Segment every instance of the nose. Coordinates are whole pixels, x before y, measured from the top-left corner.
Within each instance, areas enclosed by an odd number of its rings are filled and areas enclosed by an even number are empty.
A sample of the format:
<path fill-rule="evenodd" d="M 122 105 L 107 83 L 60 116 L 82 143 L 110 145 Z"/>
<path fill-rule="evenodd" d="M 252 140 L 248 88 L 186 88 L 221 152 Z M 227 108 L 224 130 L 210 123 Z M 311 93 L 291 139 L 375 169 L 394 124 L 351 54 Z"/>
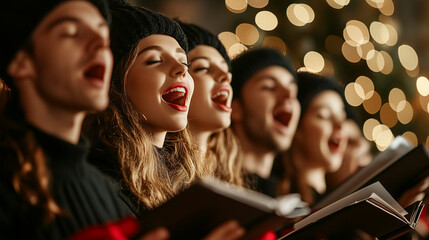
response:
<path fill-rule="evenodd" d="M 99 50 L 101 49 L 105 49 L 109 48 L 110 50 L 110 40 L 109 36 L 100 32 L 95 31 L 91 31 L 91 33 L 92 37 L 88 40 L 90 41 L 89 46 L 88 52 L 90 53 L 94 53 Z"/>
<path fill-rule="evenodd" d="M 174 60 L 174 65 L 170 72 L 170 77 L 175 78 L 181 77 L 185 77 L 187 73 L 187 66 L 179 61 L 175 59 Z"/>
<path fill-rule="evenodd" d="M 216 76 L 215 80 L 218 82 L 222 83 L 223 82 L 231 83 L 232 75 L 230 72 L 226 72 L 221 70 L 218 75 L 219 76 Z"/>

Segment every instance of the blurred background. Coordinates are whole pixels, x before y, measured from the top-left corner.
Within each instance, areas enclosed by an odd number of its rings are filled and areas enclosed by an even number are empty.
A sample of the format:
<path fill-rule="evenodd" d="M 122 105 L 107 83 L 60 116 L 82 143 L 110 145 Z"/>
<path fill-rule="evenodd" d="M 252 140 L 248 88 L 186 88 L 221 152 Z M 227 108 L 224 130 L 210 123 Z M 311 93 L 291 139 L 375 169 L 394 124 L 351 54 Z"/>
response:
<path fill-rule="evenodd" d="M 199 25 L 218 35 L 232 58 L 245 49 L 262 46 L 271 46 L 279 49 L 290 58 L 298 69 L 302 68 L 336 78 L 344 85 L 346 98 L 358 114 L 364 135 L 380 151 L 384 150 L 396 136 L 402 135 L 414 145 L 425 144 L 429 147 L 429 27 L 429 0 L 312 0 L 300 1 L 276 0 L 127 0 L 133 4 L 143 6 L 162 13 L 168 16 Z"/>

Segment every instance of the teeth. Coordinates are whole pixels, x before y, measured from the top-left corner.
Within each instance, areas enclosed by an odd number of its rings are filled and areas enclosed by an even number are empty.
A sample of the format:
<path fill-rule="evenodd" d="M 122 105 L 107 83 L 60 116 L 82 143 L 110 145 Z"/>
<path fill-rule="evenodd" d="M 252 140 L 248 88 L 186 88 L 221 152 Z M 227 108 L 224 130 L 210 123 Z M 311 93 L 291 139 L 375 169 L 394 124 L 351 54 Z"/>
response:
<path fill-rule="evenodd" d="M 220 91 L 216 93 L 216 94 L 212 96 L 212 98 L 216 98 L 220 96 L 223 96 L 228 97 L 229 96 L 229 92 L 224 90 L 222 91 Z"/>
<path fill-rule="evenodd" d="M 174 88 L 163 94 L 164 95 L 174 92 L 177 92 L 186 93 L 186 89 L 185 89 L 182 87 L 178 87 Z"/>

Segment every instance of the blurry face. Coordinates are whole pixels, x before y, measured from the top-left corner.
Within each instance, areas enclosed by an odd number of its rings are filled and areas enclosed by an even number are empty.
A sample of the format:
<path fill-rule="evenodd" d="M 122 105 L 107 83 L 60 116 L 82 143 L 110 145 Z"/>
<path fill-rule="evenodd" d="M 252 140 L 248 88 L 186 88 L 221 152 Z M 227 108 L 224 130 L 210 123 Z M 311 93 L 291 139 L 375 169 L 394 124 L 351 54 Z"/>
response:
<path fill-rule="evenodd" d="M 314 167 L 322 167 L 328 172 L 336 171 L 341 165 L 347 142 L 346 132 L 344 126 L 346 115 L 342 98 L 336 91 L 328 90 L 320 93 L 312 100 L 306 112 L 302 117 L 301 122 L 296 132 L 295 145 L 304 152 L 305 159 L 309 160 L 305 166 Z"/>
<path fill-rule="evenodd" d="M 297 85 L 291 73 L 284 68 L 279 66 L 270 66 L 260 71 L 254 75 L 246 82 L 241 91 L 241 98 L 238 100 L 243 112 L 241 122 L 248 138 L 256 144 L 262 145 L 274 151 L 283 151 L 289 148 L 298 124 L 300 113 L 300 106 L 297 97 Z"/>
<path fill-rule="evenodd" d="M 140 41 L 137 47 L 138 55 L 128 74 L 126 81 L 126 87 L 127 93 L 131 101 L 139 112 L 145 116 L 149 130 L 159 132 L 170 132 L 182 130 L 187 124 L 187 117 L 194 86 L 192 78 L 188 72 L 187 65 L 188 63 L 186 54 L 175 39 L 166 35 L 155 34 L 145 38 Z"/>
<path fill-rule="evenodd" d="M 34 86 L 40 96 L 47 104 L 61 108 L 79 111 L 87 111 L 102 110 L 108 105 L 108 92 L 113 61 L 112 55 L 109 46 L 109 27 L 97 9 L 87 1 L 68 1 L 61 4 L 45 17 L 36 29 L 32 36 L 32 43 L 34 50 L 32 57 L 34 67 L 35 81 Z"/>
<path fill-rule="evenodd" d="M 192 99 L 189 114 L 189 120 L 191 128 L 200 131 L 216 131 L 228 127 L 231 121 L 231 113 L 232 89 L 230 84 L 231 80 L 231 74 L 228 70 L 228 66 L 225 60 L 219 52 L 213 47 L 204 45 L 200 45 L 189 52 L 190 66 L 190 73 L 194 79 L 195 89 Z"/>

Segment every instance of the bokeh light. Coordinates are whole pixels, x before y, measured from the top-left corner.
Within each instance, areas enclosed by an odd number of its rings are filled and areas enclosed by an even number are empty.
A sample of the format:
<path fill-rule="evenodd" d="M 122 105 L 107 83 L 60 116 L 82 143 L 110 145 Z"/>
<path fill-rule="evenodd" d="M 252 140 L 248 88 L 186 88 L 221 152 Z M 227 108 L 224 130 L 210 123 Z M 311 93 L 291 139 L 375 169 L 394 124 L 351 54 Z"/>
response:
<path fill-rule="evenodd" d="M 342 49 L 341 47 L 342 53 L 343 55 L 346 60 L 352 63 L 355 63 L 359 62 L 361 58 L 360 57 L 357 51 L 357 48 L 352 46 L 346 42 L 345 41 L 342 45 Z"/>
<path fill-rule="evenodd" d="M 368 113 L 373 114 L 377 113 L 380 109 L 381 107 L 381 99 L 380 95 L 376 92 L 374 92 L 371 97 L 363 102 L 364 109 L 368 112 Z"/>
<path fill-rule="evenodd" d="M 259 33 L 256 27 L 251 24 L 245 23 L 241 23 L 243 24 L 238 25 L 236 29 L 236 34 L 237 36 L 243 44 L 248 45 L 252 45 L 256 43 L 258 41 L 259 37 Z"/>
<path fill-rule="evenodd" d="M 309 71 L 316 72 L 320 72 L 323 70 L 325 63 L 323 56 L 319 53 L 314 51 L 311 51 L 304 55 L 304 65 Z"/>
<path fill-rule="evenodd" d="M 225 49 L 229 49 L 232 45 L 240 42 L 239 38 L 233 33 L 232 32 L 224 31 L 226 32 L 222 32 L 219 34 L 218 35 L 219 40 L 221 41 L 225 48 Z"/>
<path fill-rule="evenodd" d="M 375 141 L 377 147 L 380 151 L 384 151 L 390 144 L 393 141 L 394 137 L 393 133 L 391 131 L 386 125 L 381 124 L 373 128 L 373 137 L 375 140 Z"/>
<path fill-rule="evenodd" d="M 417 54 L 413 48 L 410 46 L 405 44 L 400 46 L 399 45 L 398 52 L 400 62 L 404 68 L 411 71 L 417 68 L 418 64 L 418 59 Z"/>
<path fill-rule="evenodd" d="M 248 4 L 253 7 L 256 8 L 263 8 L 268 5 L 269 1 L 270 0 L 248 0 Z"/>
<path fill-rule="evenodd" d="M 240 43 L 234 43 L 228 50 L 228 56 L 232 59 L 236 58 L 235 57 L 248 49 L 246 46 Z"/>
<path fill-rule="evenodd" d="M 232 12 L 233 13 L 240 13 L 244 12 L 247 8 L 247 0 L 225 0 L 225 4 L 228 10 Z"/>
<path fill-rule="evenodd" d="M 389 24 L 385 24 L 386 27 L 388 31 L 389 37 L 388 41 L 385 44 L 389 46 L 393 46 L 396 45 L 398 38 L 397 30 L 391 25 Z"/>
<path fill-rule="evenodd" d="M 367 43 L 369 40 L 369 33 L 368 29 L 365 24 L 357 20 L 351 20 L 349 21 L 348 21 L 345 28 L 343 32 L 343 36 L 347 43 L 352 46 L 356 47 L 363 44 Z"/>
<path fill-rule="evenodd" d="M 342 9 L 342 8 L 350 3 L 350 0 L 326 0 L 326 1 L 329 5 L 330 6 L 335 9 Z"/>
<path fill-rule="evenodd" d="M 390 104 L 386 103 L 381 107 L 380 114 L 380 119 L 382 123 L 390 128 L 396 125 L 398 121 L 397 114 L 390 106 Z"/>
<path fill-rule="evenodd" d="M 424 111 L 429 113 L 429 94 L 428 96 L 424 96 L 420 95 L 419 100 L 421 106 Z"/>
<path fill-rule="evenodd" d="M 384 0 L 383 4 L 379 9 L 381 13 L 387 16 L 389 16 L 393 15 L 394 11 L 395 7 L 394 9 L 394 4 L 392 0 Z"/>
<path fill-rule="evenodd" d="M 360 96 L 364 96 L 364 91 L 361 85 L 353 82 L 350 82 L 345 88 L 345 97 L 347 102 L 352 106 L 358 106 L 362 104 L 364 99 Z"/>
<path fill-rule="evenodd" d="M 265 37 L 263 42 L 262 45 L 268 47 L 274 48 L 280 50 L 285 56 L 286 54 L 286 45 L 284 41 L 278 37 L 274 36 L 268 36 L 266 37 Z"/>
<path fill-rule="evenodd" d="M 257 26 L 263 30 L 266 31 L 270 31 L 276 28 L 278 24 L 278 22 L 277 18 L 272 12 L 266 11 L 262 11 L 258 13 L 257 13 L 255 17 L 255 21 Z"/>
<path fill-rule="evenodd" d="M 389 93 L 388 100 L 389 98 L 389 103 L 391 107 L 394 111 L 399 112 L 403 110 L 405 106 L 406 98 L 404 93 L 401 89 L 397 88 L 393 88 Z"/>
<path fill-rule="evenodd" d="M 380 51 L 380 53 L 382 56 L 384 60 L 384 65 L 382 69 L 381 68 L 381 73 L 388 75 L 389 74 L 393 71 L 393 61 L 392 57 L 388 53 L 384 51 Z"/>
<path fill-rule="evenodd" d="M 365 138 L 366 138 L 370 141 L 374 141 L 373 134 L 373 132 L 374 128 L 380 124 L 379 121 L 373 118 L 368 118 L 364 123 L 363 127 L 363 131 Z"/>
<path fill-rule="evenodd" d="M 303 26 L 313 21 L 315 17 L 314 11 L 313 10 L 309 5 L 300 3 L 302 4 L 290 4 L 287 9 L 286 12 L 287 17 L 292 24 L 296 26 Z"/>
<path fill-rule="evenodd" d="M 376 50 L 370 50 L 368 54 L 367 65 L 371 71 L 375 72 L 379 72 L 384 68 L 385 64 L 383 55 L 378 51 Z M 369 56 L 373 56 L 371 57 L 369 59 Z"/>
<path fill-rule="evenodd" d="M 429 81 L 426 77 L 422 76 L 418 78 L 416 82 L 416 87 L 420 95 L 424 96 L 428 96 L 429 94 Z"/>
<path fill-rule="evenodd" d="M 405 101 L 404 104 L 404 108 L 400 111 L 397 114 L 398 119 L 401 123 L 405 125 L 406 124 L 410 123 L 413 118 L 413 109 L 411 105 L 408 101 Z"/>
<path fill-rule="evenodd" d="M 356 79 L 355 83 L 360 85 L 363 91 L 363 95 L 361 96 L 359 96 L 365 100 L 366 100 L 371 98 L 374 92 L 374 85 L 371 79 L 365 76 L 360 76 Z"/>
<path fill-rule="evenodd" d="M 374 55 L 373 49 L 374 50 L 375 50 L 374 46 L 371 42 L 367 42 L 367 43 L 357 46 L 356 50 L 360 58 L 367 60 L 368 58 L 372 58 Z M 372 55 L 369 55 L 369 53 L 372 53 Z"/>
<path fill-rule="evenodd" d="M 382 44 L 386 44 L 389 39 L 389 32 L 387 28 L 383 23 L 376 21 L 375 21 L 370 24 L 370 32 L 372 37 L 377 43 Z"/>
<path fill-rule="evenodd" d="M 415 133 L 410 131 L 408 131 L 404 133 L 403 132 L 402 137 L 403 137 L 411 144 L 414 146 L 417 146 L 418 145 L 418 141 L 417 137 Z"/>

